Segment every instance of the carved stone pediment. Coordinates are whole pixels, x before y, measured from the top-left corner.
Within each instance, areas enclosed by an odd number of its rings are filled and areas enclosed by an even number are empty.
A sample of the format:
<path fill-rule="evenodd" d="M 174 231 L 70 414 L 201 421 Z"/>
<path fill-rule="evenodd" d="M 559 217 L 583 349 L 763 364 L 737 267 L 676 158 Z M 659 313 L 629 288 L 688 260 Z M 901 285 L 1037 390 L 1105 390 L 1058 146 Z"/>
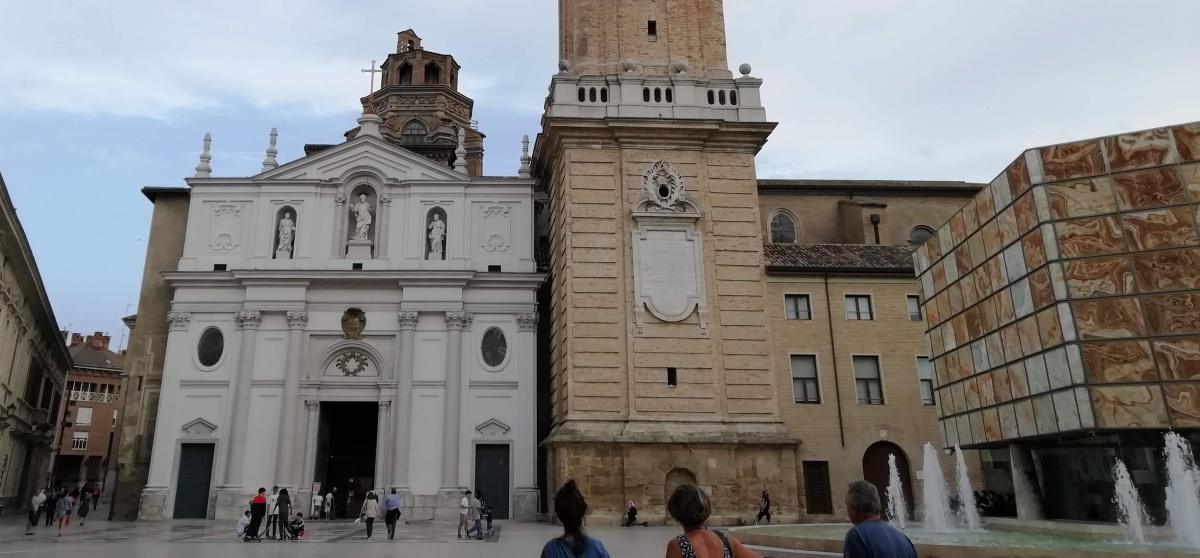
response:
<path fill-rule="evenodd" d="M 707 329 L 707 302 L 705 286 L 702 236 L 697 224 L 701 216 L 697 205 L 684 193 L 682 180 L 671 164 L 660 161 L 652 165 L 643 178 L 644 195 L 632 213 L 635 224 L 632 236 L 634 283 L 634 310 L 635 320 L 639 333 L 647 319 L 647 313 L 664 322 L 683 322 L 696 311 L 702 333 Z"/>
<path fill-rule="evenodd" d="M 507 436 L 511 429 L 508 425 L 494 418 L 491 418 L 475 427 L 475 431 L 481 436 L 494 438 Z"/>
<path fill-rule="evenodd" d="M 208 438 L 213 437 L 218 426 L 202 418 L 196 418 L 183 425 L 181 429 L 185 436 L 191 438 Z"/>

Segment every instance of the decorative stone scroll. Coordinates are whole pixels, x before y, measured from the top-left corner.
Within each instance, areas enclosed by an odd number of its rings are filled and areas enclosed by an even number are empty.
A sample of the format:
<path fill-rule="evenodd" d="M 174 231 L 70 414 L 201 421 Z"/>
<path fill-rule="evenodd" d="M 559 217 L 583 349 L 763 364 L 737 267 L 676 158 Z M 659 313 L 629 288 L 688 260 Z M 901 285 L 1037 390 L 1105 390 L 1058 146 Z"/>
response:
<path fill-rule="evenodd" d="M 660 160 L 651 165 L 643 176 L 643 197 L 633 211 L 635 226 L 632 237 L 635 302 L 634 315 L 639 334 L 647 321 L 646 312 L 663 322 L 682 322 L 697 311 L 701 332 L 706 332 L 708 323 L 701 233 L 697 225 L 701 215 L 697 205 L 686 196 L 683 179 L 671 163 Z"/>

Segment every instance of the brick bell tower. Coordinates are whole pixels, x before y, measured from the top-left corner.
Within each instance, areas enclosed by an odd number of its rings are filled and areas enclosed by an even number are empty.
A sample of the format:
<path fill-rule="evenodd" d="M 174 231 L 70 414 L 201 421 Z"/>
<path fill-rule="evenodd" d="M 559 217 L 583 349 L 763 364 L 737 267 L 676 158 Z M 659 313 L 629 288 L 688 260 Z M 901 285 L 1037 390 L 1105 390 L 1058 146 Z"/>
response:
<path fill-rule="evenodd" d="M 760 81 L 744 63 L 735 79 L 727 67 L 722 0 L 559 0 L 560 55 L 533 155 L 535 172 L 547 197 L 545 264 L 550 272 L 542 320 L 550 337 L 543 359 L 543 405 L 549 407 L 542 431 L 547 491 L 574 477 L 598 518 L 617 523 L 627 501 L 634 500 L 648 517 L 665 517 L 665 500 L 676 485 L 692 481 L 710 492 L 716 525 L 753 513 L 763 488 L 787 506 L 797 501 L 796 439 L 783 426 L 769 352 L 770 338 L 765 312 L 765 282 L 754 158 L 774 128 L 760 102 Z"/>
<path fill-rule="evenodd" d="M 458 129 L 464 129 L 468 175 L 481 176 L 483 169 L 483 134 L 475 128 L 472 118 L 473 100 L 458 91 L 460 67 L 453 56 L 424 50 L 421 39 L 411 28 L 398 33 L 396 52 L 389 55 L 382 65 L 381 87 L 370 96 L 361 98 L 364 110 L 375 113 L 384 120 L 380 130 L 384 139 L 451 167 L 454 163 Z M 346 133 L 348 140 L 357 133 L 357 128 Z"/>

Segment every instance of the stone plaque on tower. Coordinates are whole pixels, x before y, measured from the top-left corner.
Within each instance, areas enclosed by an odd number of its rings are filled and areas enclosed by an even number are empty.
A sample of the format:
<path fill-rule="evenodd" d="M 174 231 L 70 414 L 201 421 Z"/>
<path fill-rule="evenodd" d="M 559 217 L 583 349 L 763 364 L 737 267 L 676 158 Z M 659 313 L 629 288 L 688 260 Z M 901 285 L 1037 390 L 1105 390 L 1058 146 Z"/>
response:
<path fill-rule="evenodd" d="M 685 195 L 683 181 L 675 167 L 669 162 L 657 161 L 643 175 L 643 196 L 633 213 L 636 226 L 632 233 L 632 242 L 635 301 L 635 321 L 640 331 L 646 320 L 646 311 L 663 322 L 682 322 L 695 312 L 699 312 L 699 321 L 702 332 L 707 326 L 701 236 L 696 226 L 700 215 L 698 208 Z"/>

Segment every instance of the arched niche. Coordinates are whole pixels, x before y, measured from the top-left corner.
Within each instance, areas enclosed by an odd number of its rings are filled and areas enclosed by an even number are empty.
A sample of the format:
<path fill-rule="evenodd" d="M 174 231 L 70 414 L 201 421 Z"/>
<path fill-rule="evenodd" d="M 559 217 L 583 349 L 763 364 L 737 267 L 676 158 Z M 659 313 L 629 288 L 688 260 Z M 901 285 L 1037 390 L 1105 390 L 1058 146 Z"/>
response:
<path fill-rule="evenodd" d="M 369 220 L 366 226 L 367 232 L 365 240 L 371 241 L 373 246 L 378 244 L 376 239 L 379 226 L 379 200 L 375 187 L 364 181 L 358 181 L 350 189 L 346 199 L 345 209 L 346 219 L 345 238 L 349 241 L 358 239 L 358 226 L 357 205 L 364 202 L 368 205 Z"/>
<path fill-rule="evenodd" d="M 428 132 L 428 127 L 420 120 L 414 118 L 405 123 L 401 132 L 401 143 L 405 145 L 417 145 L 426 143 Z"/>
<path fill-rule="evenodd" d="M 917 225 L 911 229 L 910 234 L 909 243 L 913 245 L 920 245 L 924 243 L 936 233 L 931 227 L 923 225 Z"/>
<path fill-rule="evenodd" d="M 403 62 L 398 69 L 398 84 L 403 85 L 411 85 L 413 76 L 413 67 L 407 62 Z"/>
<path fill-rule="evenodd" d="M 445 260 L 449 229 L 446 211 L 440 207 L 433 207 L 427 213 L 425 220 L 424 234 L 425 260 Z M 440 229 L 440 240 L 437 234 Z M 435 223 L 441 222 L 440 226 Z"/>
<path fill-rule="evenodd" d="M 441 67 L 435 62 L 432 61 L 425 65 L 424 72 L 424 84 L 439 84 L 441 80 Z"/>
<path fill-rule="evenodd" d="M 797 243 L 798 235 L 797 219 L 789 212 L 780 208 L 772 214 L 769 221 L 769 243 Z"/>
<path fill-rule="evenodd" d="M 272 243 L 272 253 L 274 259 L 292 259 L 296 248 L 298 228 L 298 213 L 291 205 L 284 205 L 275 213 Z"/>

